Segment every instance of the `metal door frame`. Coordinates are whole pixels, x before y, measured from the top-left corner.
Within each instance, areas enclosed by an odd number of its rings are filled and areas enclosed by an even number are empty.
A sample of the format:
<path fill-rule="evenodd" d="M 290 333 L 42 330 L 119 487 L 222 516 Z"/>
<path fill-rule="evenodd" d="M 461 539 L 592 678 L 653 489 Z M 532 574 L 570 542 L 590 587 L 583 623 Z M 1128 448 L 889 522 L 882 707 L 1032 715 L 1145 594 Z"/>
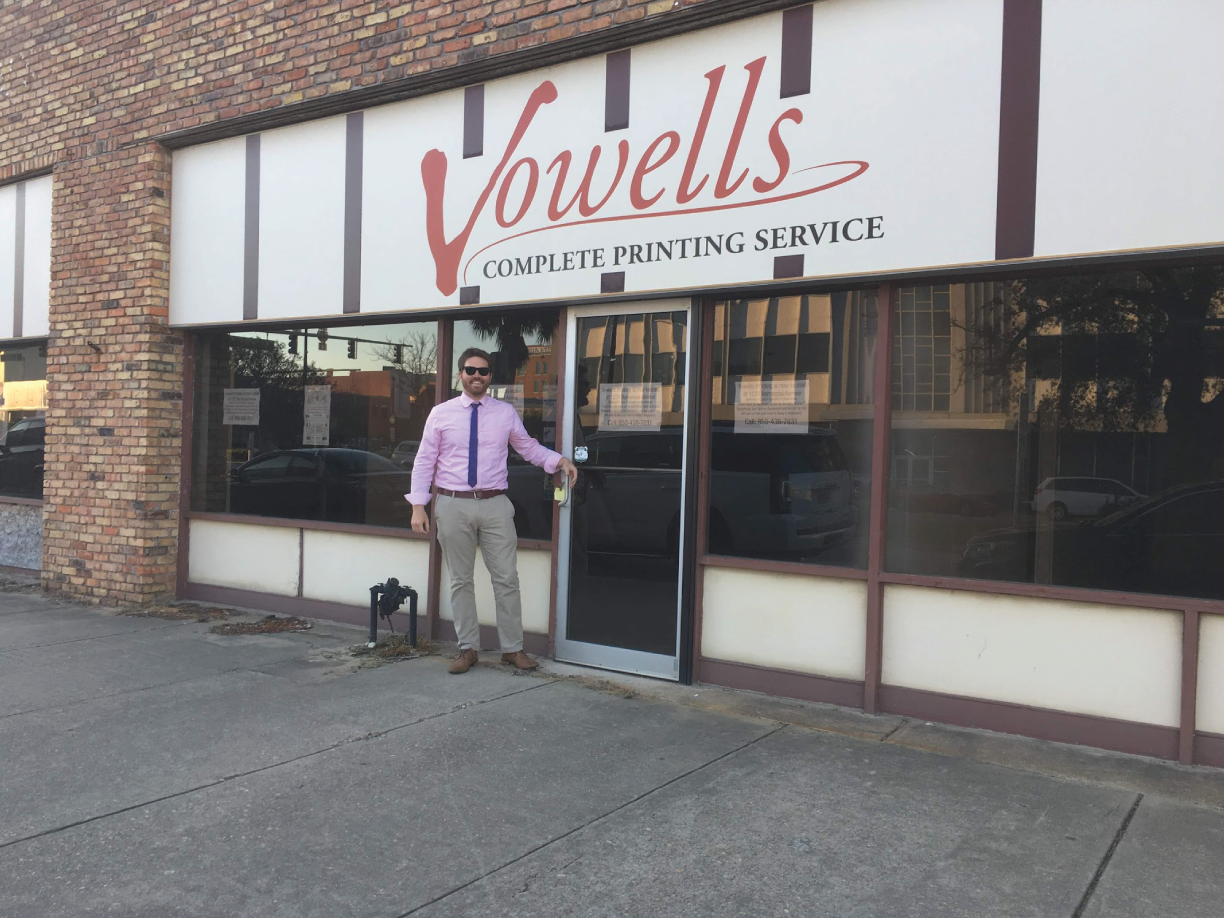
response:
<path fill-rule="evenodd" d="M 560 661 L 677 681 L 681 678 L 683 603 L 685 588 L 687 535 L 684 523 L 688 510 L 689 490 L 686 486 L 690 465 L 690 428 L 693 401 L 690 397 L 693 380 L 692 337 L 694 304 L 688 297 L 571 308 L 567 310 L 567 364 L 564 368 L 565 392 L 561 421 L 563 434 L 562 453 L 569 457 L 573 456 L 576 381 L 578 361 L 577 321 L 581 318 L 681 312 L 687 313 L 685 348 L 685 395 L 683 407 L 680 525 L 680 539 L 677 557 L 677 583 L 675 613 L 675 654 L 670 656 L 567 639 L 571 546 L 572 501 L 560 508 L 556 581 L 557 585 L 556 610 L 555 658 Z"/>

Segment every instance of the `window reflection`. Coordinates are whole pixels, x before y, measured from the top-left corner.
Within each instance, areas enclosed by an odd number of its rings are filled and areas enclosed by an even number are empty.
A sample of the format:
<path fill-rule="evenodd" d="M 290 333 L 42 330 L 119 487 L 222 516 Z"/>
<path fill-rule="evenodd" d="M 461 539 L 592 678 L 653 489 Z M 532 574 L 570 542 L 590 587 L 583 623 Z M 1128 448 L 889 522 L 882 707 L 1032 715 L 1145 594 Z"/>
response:
<path fill-rule="evenodd" d="M 427 414 L 433 406 L 437 365 L 436 322 L 201 335 L 196 364 L 195 468 L 192 509 L 344 523 L 409 527 L 411 510 L 403 496 L 409 489 L 411 469 Z"/>
<path fill-rule="evenodd" d="M 1212 266 L 901 290 L 894 367 L 887 564 L 890 570 L 1224 599 L 1224 577 L 1217 559 L 1224 544 L 1224 312 L 1224 269 Z M 947 372 L 941 372 L 939 338 L 932 320 L 932 344 L 924 343 L 919 318 L 929 302 L 933 316 L 947 303 Z M 929 392 L 925 390 L 923 363 L 929 346 L 932 372 Z"/>
<path fill-rule="evenodd" d="M 453 353 L 456 357 L 470 346 L 490 352 L 492 372 L 489 394 L 514 405 L 528 433 L 550 449 L 556 446 L 556 396 L 557 368 L 553 348 L 559 315 L 557 309 L 514 312 L 507 315 L 490 315 L 454 323 Z M 526 462 L 511 448 L 508 455 L 508 494 L 514 506 L 516 529 L 520 538 L 547 540 L 552 536 L 552 479 L 543 469 Z M 454 398 L 462 391 L 455 366 L 452 360 L 450 394 Z"/>
<path fill-rule="evenodd" d="M 709 546 L 711 553 L 861 567 L 866 566 L 871 459 L 871 426 L 877 314 L 874 290 L 735 301 L 716 303 L 714 334 Z"/>
<path fill-rule="evenodd" d="M 45 344 L 11 346 L 0 351 L 0 496 L 38 499 L 42 499 L 47 398 Z"/>

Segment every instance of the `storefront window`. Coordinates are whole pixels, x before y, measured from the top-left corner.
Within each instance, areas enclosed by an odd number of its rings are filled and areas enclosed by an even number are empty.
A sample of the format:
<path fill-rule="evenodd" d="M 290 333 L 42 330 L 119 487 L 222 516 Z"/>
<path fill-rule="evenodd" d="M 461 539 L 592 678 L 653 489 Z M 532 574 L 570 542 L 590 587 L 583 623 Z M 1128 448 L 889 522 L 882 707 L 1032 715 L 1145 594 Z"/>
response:
<path fill-rule="evenodd" d="M 195 510 L 355 524 L 410 527 L 410 508 L 403 495 L 410 491 L 410 474 L 424 422 L 434 402 L 437 360 L 436 322 L 208 334 L 199 338 L 195 374 L 194 469 L 191 506 Z"/>
<path fill-rule="evenodd" d="M 877 304 L 874 290 L 721 302 L 715 306 L 709 526 L 708 541 L 711 553 L 865 568 L 867 559 L 873 385 L 876 348 Z"/>
<path fill-rule="evenodd" d="M 1214 266 L 900 289 L 893 380 L 887 566 L 894 571 L 1224 599 L 1224 592 L 1224 412 L 1224 268 Z"/>
<path fill-rule="evenodd" d="M 526 311 L 454 322 L 453 354 L 457 357 L 467 347 L 477 347 L 491 354 L 493 371 L 490 395 L 514 404 L 528 433 L 550 449 L 555 449 L 557 367 L 553 349 L 559 314 L 556 310 Z M 509 496 L 514 506 L 516 529 L 520 538 L 547 540 L 552 537 L 553 480 L 543 470 L 524 461 L 511 448 L 508 461 Z M 462 392 L 453 360 L 450 369 L 452 398 Z"/>
<path fill-rule="evenodd" d="M 41 499 L 43 495 L 43 486 L 46 398 L 46 344 L 32 344 L 9 347 L 0 350 L 0 496 Z"/>

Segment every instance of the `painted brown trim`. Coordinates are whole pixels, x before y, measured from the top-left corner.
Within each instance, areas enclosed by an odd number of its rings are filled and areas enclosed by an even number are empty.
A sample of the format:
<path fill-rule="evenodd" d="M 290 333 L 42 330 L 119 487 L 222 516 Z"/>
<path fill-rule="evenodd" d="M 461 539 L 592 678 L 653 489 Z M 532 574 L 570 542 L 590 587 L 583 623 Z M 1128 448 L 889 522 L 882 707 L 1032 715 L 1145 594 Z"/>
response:
<path fill-rule="evenodd" d="M 789 671 L 771 669 L 735 662 L 709 659 L 701 657 L 698 665 L 697 680 L 704 683 L 772 695 L 857 708 L 862 708 L 863 684 L 856 681 Z"/>
<path fill-rule="evenodd" d="M 1195 764 L 1224 768 L 1224 735 L 1204 732 L 1196 732 L 1195 737 L 1194 760 Z"/>
<path fill-rule="evenodd" d="M 480 285 L 461 287 L 459 293 L 459 301 L 461 306 L 479 305 L 480 301 Z"/>
<path fill-rule="evenodd" d="M 553 364 L 555 368 L 556 408 L 553 449 L 559 453 L 563 452 L 565 424 L 568 420 L 565 414 L 566 382 L 569 355 L 568 326 L 568 314 L 563 308 L 558 315 L 558 325 L 553 338 Z M 551 539 L 549 544 L 551 557 L 549 610 L 546 654 L 550 657 L 555 656 L 558 603 L 559 567 L 562 562 L 559 551 L 560 521 L 560 505 L 554 500 L 551 507 Z"/>
<path fill-rule="evenodd" d="M 34 179 L 53 175 L 54 171 L 54 167 L 43 167 L 41 168 L 16 173 L 0 179 L 0 188 L 23 183 Z"/>
<path fill-rule="evenodd" d="M 1183 629 L 1181 695 L 1180 714 L 1179 748 L 1178 759 L 1181 764 L 1192 765 L 1194 758 L 1195 732 L 1197 709 L 1200 626 L 1200 614 L 1195 610 L 1186 610 L 1184 614 Z"/>
<path fill-rule="evenodd" d="M 0 496 L 0 504 L 7 504 L 27 506 L 34 506 L 41 507 L 45 506 L 45 500 L 36 498 L 23 498 L 7 496 Z"/>
<path fill-rule="evenodd" d="M 549 657 L 548 648 L 549 643 L 547 635 L 524 631 L 524 649 L 528 654 L 539 657 Z M 480 624 L 480 639 L 482 652 L 490 650 L 497 652 L 500 648 L 498 631 L 495 626 Z M 455 643 L 457 638 L 453 622 L 442 618 L 437 635 L 437 640 Z"/>
<path fill-rule="evenodd" d="M 286 106 L 278 106 L 244 116 L 162 134 L 155 139 L 168 148 L 175 149 L 286 125 L 295 124 L 488 82 L 574 60 L 591 57 L 780 10 L 794 5 L 794 0 L 707 0 L 701 3 L 567 39 L 437 69 L 397 80 L 392 80 Z"/>
<path fill-rule="evenodd" d="M 631 50 L 625 49 L 609 53 L 606 58 L 605 113 L 605 132 L 612 132 L 628 128 L 630 116 L 630 82 Z"/>
<path fill-rule="evenodd" d="M 1178 754 L 1178 732 L 1177 728 L 972 698 L 888 685 L 880 685 L 880 712 L 967 727 L 1021 735 L 1043 740 L 1081 745 L 1167 759 L 1176 759 Z"/>
<path fill-rule="evenodd" d="M 879 711 L 879 694 L 882 676 L 883 612 L 883 586 L 881 574 L 885 558 L 888 504 L 889 442 L 891 423 L 891 381 L 894 309 L 894 286 L 882 283 L 877 292 L 877 313 L 873 405 L 872 473 L 869 514 L 868 575 L 864 691 L 864 710 L 872 715 Z"/>
<path fill-rule="evenodd" d="M 605 272 L 601 274 L 600 294 L 624 293 L 625 289 L 626 276 L 624 271 L 616 272 Z"/>
<path fill-rule="evenodd" d="M 711 427 L 713 388 L 713 357 L 716 308 L 714 301 L 708 298 L 698 302 L 693 308 L 702 310 L 701 334 L 698 353 L 698 376 L 700 391 L 698 416 L 693 420 L 698 426 L 696 475 L 697 513 L 695 529 L 696 541 L 696 559 L 693 588 L 693 632 L 691 652 L 691 666 L 694 679 L 700 678 L 704 607 L 704 584 L 706 568 L 708 563 L 709 491 L 712 446 Z"/>
<path fill-rule="evenodd" d="M 300 599 L 304 594 L 304 576 L 305 530 L 298 528 L 298 535 L 299 539 L 298 550 L 299 559 L 297 578 L 297 589 L 296 594 Z"/>
<path fill-rule="evenodd" d="M 465 89 L 464 98 L 463 129 L 463 159 L 483 156 L 484 122 L 484 83 L 470 86 Z"/>
<path fill-rule="evenodd" d="M 178 505 L 179 521 L 176 560 L 175 592 L 176 598 L 184 598 L 189 576 L 189 560 L 190 514 L 194 449 L 194 421 L 195 363 L 198 341 L 195 335 L 184 335 L 183 356 L 183 391 L 181 413 L 181 432 L 180 475 Z"/>
<path fill-rule="evenodd" d="M 26 230 L 26 183 L 16 185 L 15 216 L 13 320 L 13 338 L 21 338 L 23 333 L 25 236 Z"/>
<path fill-rule="evenodd" d="M 442 575 L 442 555 L 436 525 L 431 525 L 429 536 L 430 544 L 429 569 L 426 599 L 426 615 L 430 635 L 438 635 L 440 625 L 440 595 Z M 453 353 L 453 318 L 440 318 L 437 325 L 437 365 L 435 383 L 435 405 L 439 405 L 448 399 Z"/>
<path fill-rule="evenodd" d="M 361 291 L 363 160 L 364 129 L 362 112 L 348 114 L 346 121 L 343 280 L 343 314 L 360 313 Z"/>
<path fill-rule="evenodd" d="M 811 76 L 813 58 L 813 4 L 808 4 L 783 11 L 782 21 L 780 99 L 810 94 Z"/>
<path fill-rule="evenodd" d="M 1028 258 L 1034 254 L 1041 62 L 1042 0 L 1004 0 L 1002 38 L 999 147 L 996 224 L 996 259 Z"/>
<path fill-rule="evenodd" d="M 551 549 L 553 544 L 552 540 L 519 538 L 517 544 L 518 550 L 527 550 L 546 551 Z"/>
<path fill-rule="evenodd" d="M 259 244 L 260 222 L 260 134 L 254 134 L 246 137 L 245 152 L 244 269 L 243 292 L 243 320 L 258 319 Z"/>
<path fill-rule="evenodd" d="M 804 254 L 795 254 L 775 257 L 773 264 L 773 279 L 784 279 L 798 277 L 802 277 L 804 272 Z"/>
<path fill-rule="evenodd" d="M 801 575 L 826 578 L 858 580 L 868 580 L 868 572 L 863 569 L 824 565 L 804 562 L 784 561 L 711 554 L 703 554 L 698 561 L 706 567 Z"/>
<path fill-rule="evenodd" d="M 880 572 L 880 579 L 882 583 L 981 593 L 996 594 L 1087 603 L 1116 605 L 1164 611 L 1184 612 L 1188 607 L 1204 614 L 1224 614 L 1224 601 L 1160 595 L 1118 592 L 1072 587 L 998 581 L 976 580 L 953 577 Z"/>
<path fill-rule="evenodd" d="M 398 538 L 420 541 L 428 540 L 429 536 L 416 533 L 409 529 L 374 525 L 356 524 L 286 518 L 266 517 L 242 514 L 204 511 L 188 511 L 189 519 L 259 526 L 267 526 L 302 529 L 302 530 L 354 534 L 359 535 Z"/>
<path fill-rule="evenodd" d="M 27 568 L 8 565 L 0 565 L 0 574 L 24 576 L 37 576 L 41 574 L 41 568 Z"/>
<path fill-rule="evenodd" d="M 189 582 L 185 590 L 185 598 L 193 601 L 219 604 L 278 614 L 320 619 L 368 628 L 369 618 L 369 608 L 326 601 Z"/>

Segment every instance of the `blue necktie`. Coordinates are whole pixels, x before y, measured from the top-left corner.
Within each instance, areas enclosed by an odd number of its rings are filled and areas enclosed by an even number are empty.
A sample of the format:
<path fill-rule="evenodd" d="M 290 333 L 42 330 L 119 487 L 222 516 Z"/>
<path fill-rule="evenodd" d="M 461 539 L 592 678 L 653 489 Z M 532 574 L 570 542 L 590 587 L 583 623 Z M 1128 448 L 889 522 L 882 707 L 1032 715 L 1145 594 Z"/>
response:
<path fill-rule="evenodd" d="M 468 468 L 468 483 L 470 487 L 475 488 L 478 480 L 477 474 L 478 452 L 478 414 L 479 402 L 473 402 L 471 409 Z"/>

